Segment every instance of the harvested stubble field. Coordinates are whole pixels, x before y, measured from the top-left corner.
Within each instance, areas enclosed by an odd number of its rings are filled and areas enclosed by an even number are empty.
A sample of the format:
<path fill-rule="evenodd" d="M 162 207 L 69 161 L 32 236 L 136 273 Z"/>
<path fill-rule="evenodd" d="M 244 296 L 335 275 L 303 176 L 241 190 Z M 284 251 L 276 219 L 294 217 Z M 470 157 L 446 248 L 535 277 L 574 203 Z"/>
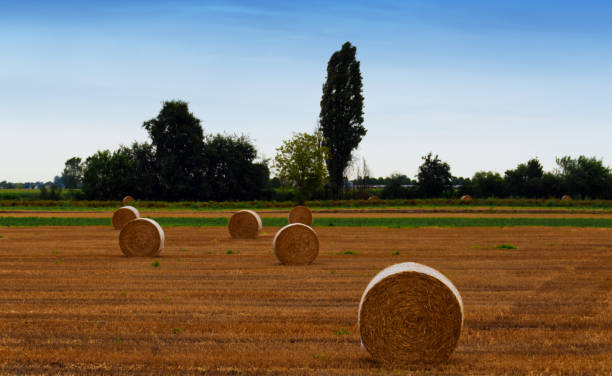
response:
<path fill-rule="evenodd" d="M 169 374 L 182 373 L 229 374 L 341 374 L 612 374 L 612 229 L 559 227 L 379 228 L 367 227 L 317 227 L 322 249 L 313 265 L 296 267 L 278 265 L 272 251 L 272 238 L 279 227 L 264 227 L 264 234 L 255 240 L 232 240 L 224 227 L 166 227 L 166 247 L 159 258 L 125 258 L 119 250 L 116 231 L 109 227 L 0 227 L 0 374 Z M 447 275 L 461 292 L 465 307 L 465 322 L 458 348 L 447 364 L 415 367 L 404 371 L 381 368 L 360 346 L 356 323 L 359 300 L 368 281 L 385 266 L 404 261 L 413 261 L 429 265 Z M 518 249 L 498 249 L 500 244 L 511 244 Z"/>

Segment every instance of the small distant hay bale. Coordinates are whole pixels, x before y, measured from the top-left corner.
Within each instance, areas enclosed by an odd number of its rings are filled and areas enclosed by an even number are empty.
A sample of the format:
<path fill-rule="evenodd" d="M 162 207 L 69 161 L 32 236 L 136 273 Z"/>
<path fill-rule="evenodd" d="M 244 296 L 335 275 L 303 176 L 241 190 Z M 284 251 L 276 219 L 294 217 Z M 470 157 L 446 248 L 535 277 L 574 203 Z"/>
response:
<path fill-rule="evenodd" d="M 137 218 L 127 223 L 120 232 L 119 239 L 119 244 L 122 251 L 126 256 L 147 257 L 153 257 L 158 256 L 164 247 L 165 235 L 163 230 L 159 224 L 153 220 L 148 218 Z"/>
<path fill-rule="evenodd" d="M 256 238 L 262 229 L 262 224 L 261 219 L 258 214 L 250 210 L 242 210 L 233 214 L 229 221 L 228 228 L 232 238 Z"/>
<path fill-rule="evenodd" d="M 463 322 L 463 303 L 458 291 L 451 281 L 434 269 L 417 263 L 408 262 L 390 266 L 378 273 L 371 281 L 363 293 L 359 308 L 359 329 L 362 346 L 377 360 L 384 363 L 399 365 L 422 363 L 439 363 L 447 360 L 455 348 L 459 339 Z"/>
<path fill-rule="evenodd" d="M 289 216 L 289 224 L 296 223 L 300 223 L 304 224 L 308 226 L 312 226 L 313 220 L 312 212 L 308 207 L 304 206 L 296 206 L 290 211 Z"/>
<path fill-rule="evenodd" d="M 128 205 L 134 202 L 135 200 L 133 196 L 127 195 L 129 196 L 125 196 L 122 200 L 122 202 L 124 205 Z"/>
<path fill-rule="evenodd" d="M 115 230 L 121 230 L 128 222 L 132 220 L 140 217 L 139 211 L 135 208 L 131 206 L 125 206 L 116 210 L 113 214 L 112 219 L 112 223 Z"/>
<path fill-rule="evenodd" d="M 283 264 L 288 265 L 305 265 L 310 264 L 317 258 L 319 251 L 319 242 L 318 237 L 314 230 L 309 226 L 301 223 L 294 223 L 286 226 L 277 232 L 273 241 L 273 246 L 276 258 Z"/>
<path fill-rule="evenodd" d="M 378 201 L 381 199 L 378 196 L 374 195 L 368 197 L 368 201 Z"/>
<path fill-rule="evenodd" d="M 566 194 L 567 195 L 563 195 L 561 199 L 563 201 L 570 201 L 572 200 L 571 196 Z"/>
<path fill-rule="evenodd" d="M 462 197 L 461 195 L 460 201 L 464 203 L 470 203 L 472 201 L 472 197 L 469 195 L 463 195 Z"/>

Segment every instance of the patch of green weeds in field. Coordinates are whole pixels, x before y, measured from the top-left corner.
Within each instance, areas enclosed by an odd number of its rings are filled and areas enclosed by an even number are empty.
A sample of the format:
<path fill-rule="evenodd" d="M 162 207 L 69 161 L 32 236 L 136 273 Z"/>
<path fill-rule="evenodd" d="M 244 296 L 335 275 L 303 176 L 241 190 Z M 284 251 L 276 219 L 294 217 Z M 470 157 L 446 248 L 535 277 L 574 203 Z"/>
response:
<path fill-rule="evenodd" d="M 183 330 L 179 327 L 175 327 L 172 329 L 172 333 L 175 334 L 180 334 L 182 331 Z"/>
<path fill-rule="evenodd" d="M 337 274 L 336 273 L 336 270 L 332 270 L 331 273 L 333 275 Z"/>
<path fill-rule="evenodd" d="M 59 250 L 52 250 L 52 252 L 50 252 L 54 255 L 57 255 L 61 253 Z"/>
<path fill-rule="evenodd" d="M 115 346 L 119 346 L 120 342 L 120 338 L 119 337 L 115 337 L 113 341 L 115 345 Z"/>
<path fill-rule="evenodd" d="M 481 249 L 486 248 L 486 246 L 476 245 L 472 246 L 469 247 L 472 249 Z"/>
<path fill-rule="evenodd" d="M 157 260 L 155 260 L 152 264 L 153 267 L 156 268 L 160 267 L 160 262 Z"/>
<path fill-rule="evenodd" d="M 126 296 L 127 294 L 125 290 L 123 290 L 119 293 L 123 296 Z"/>
<path fill-rule="evenodd" d="M 165 296 L 162 298 L 164 302 L 168 302 L 168 298 L 169 297 Z"/>
<path fill-rule="evenodd" d="M 241 252 L 239 251 L 231 250 L 227 250 L 226 253 L 227 254 L 229 255 L 234 254 L 238 254 Z"/>
<path fill-rule="evenodd" d="M 497 246 L 494 248 L 501 249 L 506 249 L 510 250 L 517 249 L 517 247 L 511 244 L 502 244 Z"/>
<path fill-rule="evenodd" d="M 189 249 L 181 249 L 181 252 L 191 252 L 191 250 Z"/>
<path fill-rule="evenodd" d="M 211 251 L 206 251 L 206 253 L 210 255 L 211 254 L 213 254 L 213 252 Z"/>
<path fill-rule="evenodd" d="M 0 235 L 0 239 L 4 238 L 2 237 L 4 236 Z"/>
<path fill-rule="evenodd" d="M 348 335 L 350 334 L 347 329 L 343 328 L 340 328 L 336 333 L 336 335 L 340 336 L 343 335 Z"/>
<path fill-rule="evenodd" d="M 325 355 L 321 354 L 313 354 L 312 357 L 314 359 L 322 359 L 326 357 Z"/>
<path fill-rule="evenodd" d="M 393 256 L 397 256 L 401 254 L 400 253 L 399 251 L 396 251 L 392 253 Z"/>
<path fill-rule="evenodd" d="M 359 255 L 359 253 L 357 252 L 348 250 L 348 251 L 341 252 L 337 253 L 340 255 L 344 254 L 345 255 Z"/>
<path fill-rule="evenodd" d="M 181 258 L 177 258 L 177 262 L 181 262 L 183 260 Z"/>
<path fill-rule="evenodd" d="M 55 264 L 59 264 L 63 261 L 61 259 L 57 258 L 54 260 Z"/>

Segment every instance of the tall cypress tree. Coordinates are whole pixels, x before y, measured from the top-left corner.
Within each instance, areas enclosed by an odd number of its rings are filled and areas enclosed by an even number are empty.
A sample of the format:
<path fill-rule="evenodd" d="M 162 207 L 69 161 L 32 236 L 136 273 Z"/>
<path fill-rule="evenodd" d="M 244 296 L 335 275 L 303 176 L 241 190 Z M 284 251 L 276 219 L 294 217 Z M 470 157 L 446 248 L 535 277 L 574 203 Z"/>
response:
<path fill-rule="evenodd" d="M 330 183 L 334 196 L 338 198 L 341 193 L 345 171 L 352 157 L 352 152 L 359 144 L 362 138 L 367 132 L 364 126 L 363 110 L 362 79 L 359 61 L 356 60 L 356 47 L 352 46 L 350 42 L 346 42 L 339 51 L 334 52 L 327 65 L 327 77 L 323 89 L 323 93 L 321 101 L 320 126 L 323 136 L 323 144 L 328 150 L 326 161 L 330 179 Z"/>

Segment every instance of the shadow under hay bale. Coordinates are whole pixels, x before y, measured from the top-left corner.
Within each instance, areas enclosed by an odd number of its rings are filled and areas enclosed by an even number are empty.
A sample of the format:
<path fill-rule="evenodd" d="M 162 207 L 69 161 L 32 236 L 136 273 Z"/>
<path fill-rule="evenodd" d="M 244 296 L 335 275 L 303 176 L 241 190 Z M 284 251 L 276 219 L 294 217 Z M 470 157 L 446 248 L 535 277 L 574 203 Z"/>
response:
<path fill-rule="evenodd" d="M 159 224 L 153 220 L 148 218 L 137 218 L 127 223 L 120 232 L 119 239 L 119 244 L 122 251 L 126 256 L 153 257 L 158 256 L 164 247 L 165 235 L 163 230 Z"/>
<path fill-rule="evenodd" d="M 250 210 L 242 210 L 233 214 L 229 221 L 228 228 L 230 234 L 232 238 L 256 238 L 262 230 L 262 224 L 261 219 L 258 214 Z"/>
<path fill-rule="evenodd" d="M 404 365 L 424 363 L 439 363 L 447 360 L 457 346 L 463 322 L 463 304 L 458 291 L 451 281 L 434 269 L 417 263 L 408 262 L 390 266 L 378 273 L 369 283 L 362 296 L 359 308 L 358 321 L 362 346 L 370 353 L 375 360 L 392 365 Z"/>
<path fill-rule="evenodd" d="M 282 264 L 289 265 L 305 265 L 310 264 L 317 258 L 319 251 L 319 242 L 317 234 L 311 227 L 301 223 L 294 223 L 286 226 L 277 232 L 273 241 L 273 246 L 275 255 Z"/>
<path fill-rule="evenodd" d="M 128 222 L 132 220 L 140 217 L 139 211 L 135 208 L 131 206 L 125 206 L 116 210 L 113 214 L 112 219 L 112 223 L 115 230 L 121 230 Z"/>
<path fill-rule="evenodd" d="M 289 224 L 296 223 L 300 223 L 304 224 L 308 226 L 312 226 L 313 220 L 312 212 L 308 207 L 304 206 L 296 206 L 290 211 L 289 216 Z"/>

